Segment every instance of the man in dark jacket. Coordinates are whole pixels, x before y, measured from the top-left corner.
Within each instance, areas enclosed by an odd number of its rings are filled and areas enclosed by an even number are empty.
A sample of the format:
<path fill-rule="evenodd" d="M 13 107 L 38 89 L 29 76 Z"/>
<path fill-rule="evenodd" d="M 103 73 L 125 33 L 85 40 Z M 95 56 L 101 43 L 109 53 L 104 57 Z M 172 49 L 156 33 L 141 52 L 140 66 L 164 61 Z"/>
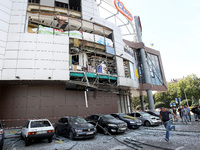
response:
<path fill-rule="evenodd" d="M 198 106 L 194 106 L 191 110 L 194 114 L 195 121 L 198 121 L 198 118 L 200 114 L 200 112 L 198 108 Z"/>
<path fill-rule="evenodd" d="M 178 121 L 178 118 L 173 112 L 169 111 L 165 108 L 163 107 L 160 112 L 160 117 L 161 121 L 165 127 L 166 129 L 166 135 L 165 139 L 168 143 L 170 135 L 170 130 L 174 129 L 175 131 L 175 126 L 171 126 L 171 121 L 169 115 L 172 114 L 177 118 Z"/>
<path fill-rule="evenodd" d="M 180 107 L 178 109 L 179 115 L 183 122 L 182 111 L 181 112 L 182 108 Z"/>

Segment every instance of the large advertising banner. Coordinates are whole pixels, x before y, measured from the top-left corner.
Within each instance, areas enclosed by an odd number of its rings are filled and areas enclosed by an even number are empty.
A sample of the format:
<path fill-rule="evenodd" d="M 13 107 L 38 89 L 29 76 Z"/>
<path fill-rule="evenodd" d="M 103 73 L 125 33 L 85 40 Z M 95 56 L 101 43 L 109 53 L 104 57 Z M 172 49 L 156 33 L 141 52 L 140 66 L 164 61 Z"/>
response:
<path fill-rule="evenodd" d="M 81 39 L 83 38 L 82 32 L 80 31 L 69 31 L 67 32 L 66 32 L 70 38 Z"/>
<path fill-rule="evenodd" d="M 53 28 L 45 27 L 44 27 L 41 25 L 39 25 L 38 29 L 38 33 L 41 34 L 53 34 Z"/>

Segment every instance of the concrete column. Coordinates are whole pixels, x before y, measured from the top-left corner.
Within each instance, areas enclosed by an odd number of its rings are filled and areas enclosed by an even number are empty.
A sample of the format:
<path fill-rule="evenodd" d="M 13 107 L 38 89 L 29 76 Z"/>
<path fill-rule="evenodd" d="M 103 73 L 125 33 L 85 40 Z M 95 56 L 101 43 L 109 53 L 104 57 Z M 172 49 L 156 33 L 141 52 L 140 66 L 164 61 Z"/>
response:
<path fill-rule="evenodd" d="M 122 106 L 121 94 L 119 95 L 120 107 L 120 113 L 123 113 Z"/>
<path fill-rule="evenodd" d="M 147 90 L 147 93 L 149 105 L 150 110 L 154 110 L 155 108 L 153 97 L 152 90 Z"/>
<path fill-rule="evenodd" d="M 147 64 L 147 60 L 144 48 L 141 48 L 140 51 L 141 57 L 141 61 L 143 66 L 144 76 L 145 82 L 151 84 L 150 79 L 149 68 Z M 138 16 L 135 16 L 134 18 L 135 22 L 136 32 L 137 32 L 138 42 L 142 42 L 141 30 L 139 22 Z M 150 110 L 154 110 L 155 106 L 154 108 L 154 102 L 152 92 L 152 90 L 147 90 L 147 94 L 149 103 Z"/>
<path fill-rule="evenodd" d="M 133 111 L 132 104 L 132 100 L 131 95 L 130 93 L 129 98 L 130 108 L 131 114 Z"/>
<path fill-rule="evenodd" d="M 123 96 L 124 108 L 124 113 L 127 113 L 126 108 L 126 99 L 124 94 Z"/>
<path fill-rule="evenodd" d="M 145 107 L 144 96 L 140 96 L 141 108 L 143 112 L 145 109 Z"/>

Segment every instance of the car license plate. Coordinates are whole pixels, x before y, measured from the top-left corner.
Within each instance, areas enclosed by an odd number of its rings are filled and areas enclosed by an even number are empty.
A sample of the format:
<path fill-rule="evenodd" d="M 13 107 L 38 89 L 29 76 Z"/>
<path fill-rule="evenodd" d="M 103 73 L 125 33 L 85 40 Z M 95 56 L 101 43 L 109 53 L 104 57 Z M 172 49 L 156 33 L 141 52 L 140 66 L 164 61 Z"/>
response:
<path fill-rule="evenodd" d="M 126 128 L 120 128 L 120 130 L 126 130 Z"/>
<path fill-rule="evenodd" d="M 35 134 L 46 134 L 48 132 L 46 131 L 39 131 Z"/>
<path fill-rule="evenodd" d="M 142 123 L 137 123 L 137 125 L 142 125 Z"/>
<path fill-rule="evenodd" d="M 94 134 L 94 132 L 87 132 L 86 135 L 90 135 Z"/>

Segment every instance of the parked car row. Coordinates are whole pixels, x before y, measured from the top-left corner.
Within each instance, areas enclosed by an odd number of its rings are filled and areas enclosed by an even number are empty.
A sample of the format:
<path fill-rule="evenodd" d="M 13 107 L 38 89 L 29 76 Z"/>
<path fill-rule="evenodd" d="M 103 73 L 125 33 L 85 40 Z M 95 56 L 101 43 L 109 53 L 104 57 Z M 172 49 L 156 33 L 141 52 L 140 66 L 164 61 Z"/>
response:
<path fill-rule="evenodd" d="M 161 123 L 159 117 L 153 116 L 148 113 L 144 112 L 132 112 L 134 113 L 126 114 L 119 113 L 109 114 L 98 114 L 89 116 L 85 119 L 81 117 L 72 117 L 68 116 L 60 118 L 55 124 L 54 127 L 48 119 L 28 120 L 21 130 L 21 139 L 24 139 L 25 143 L 25 146 L 29 146 L 32 142 L 38 140 L 47 139 L 50 144 L 54 135 L 54 132 L 56 136 L 63 136 L 69 138 L 70 140 L 79 139 L 90 138 L 94 138 L 98 132 L 105 133 L 103 134 L 123 133 L 128 129 L 126 128 L 132 129 L 136 129 L 143 125 L 149 126 L 154 125 L 160 125 Z M 3 126 L 0 121 L 0 150 L 2 149 L 4 136 Z"/>

